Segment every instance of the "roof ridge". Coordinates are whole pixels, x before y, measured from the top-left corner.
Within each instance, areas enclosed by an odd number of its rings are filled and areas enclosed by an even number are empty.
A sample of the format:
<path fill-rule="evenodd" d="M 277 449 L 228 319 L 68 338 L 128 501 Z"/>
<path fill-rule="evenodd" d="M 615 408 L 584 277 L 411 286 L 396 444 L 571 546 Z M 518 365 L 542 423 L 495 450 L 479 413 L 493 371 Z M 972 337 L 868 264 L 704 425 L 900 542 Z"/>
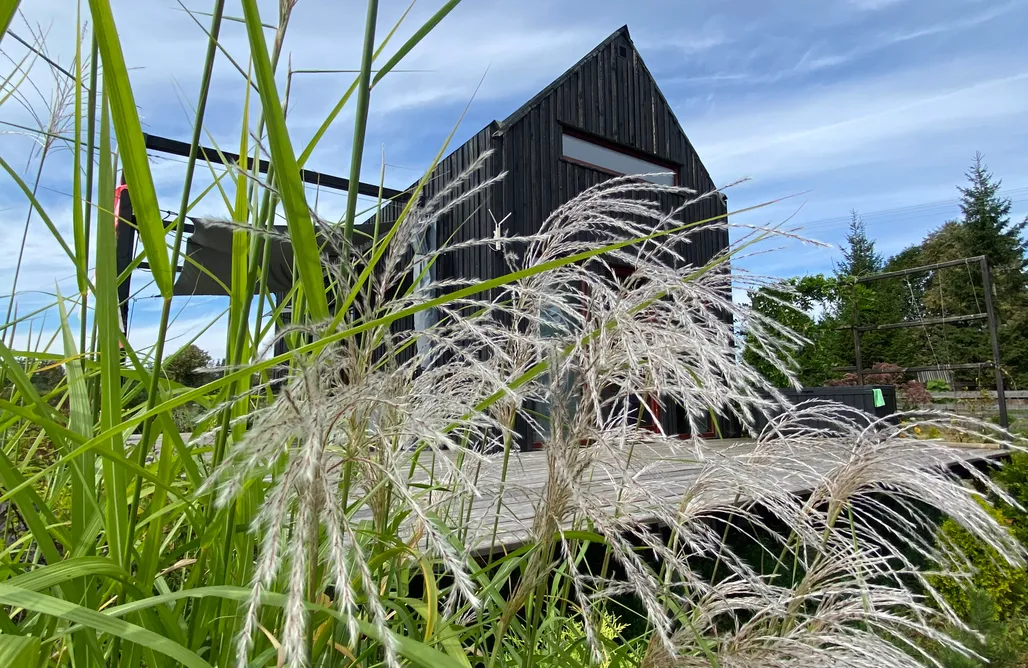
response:
<path fill-rule="evenodd" d="M 594 57 L 604 48 L 617 38 L 623 36 L 632 43 L 627 24 L 624 24 L 599 43 L 560 75 L 502 121 L 497 122 L 502 130 L 518 120 L 526 114 L 529 109 L 569 77 L 572 73 L 578 69 L 588 60 Z"/>

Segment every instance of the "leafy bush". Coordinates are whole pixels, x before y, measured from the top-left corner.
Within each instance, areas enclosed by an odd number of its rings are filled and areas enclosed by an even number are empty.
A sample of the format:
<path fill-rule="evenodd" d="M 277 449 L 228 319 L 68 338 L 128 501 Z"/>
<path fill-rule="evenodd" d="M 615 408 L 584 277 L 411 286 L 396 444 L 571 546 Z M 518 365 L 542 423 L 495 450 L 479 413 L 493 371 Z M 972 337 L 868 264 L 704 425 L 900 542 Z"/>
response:
<path fill-rule="evenodd" d="M 975 537 L 953 519 L 946 519 L 939 528 L 939 542 L 956 546 L 975 570 L 969 581 L 965 582 L 946 576 L 935 577 L 936 587 L 962 618 L 969 619 L 975 604 L 974 591 L 981 591 L 997 604 L 999 621 L 1017 620 L 1028 614 L 1028 572 L 1025 568 L 1008 564 L 997 551 Z M 990 515 L 1002 525 L 1009 528 L 1014 524 L 1001 510 L 983 502 Z M 961 563 L 944 564 L 956 571 L 963 571 Z"/>
<path fill-rule="evenodd" d="M 873 364 L 870 370 L 863 374 L 863 385 L 899 385 L 903 383 L 905 374 L 902 367 L 890 363 L 878 362 Z M 840 379 L 826 381 L 826 386 L 858 386 L 859 380 L 856 373 L 847 373 Z"/>
<path fill-rule="evenodd" d="M 1023 619 L 1003 620 L 1002 609 L 988 593 L 980 589 L 971 588 L 967 590 L 965 620 L 973 632 L 957 628 L 949 629 L 950 634 L 959 639 L 964 646 L 978 655 L 981 659 L 963 654 L 950 648 L 938 648 L 935 658 L 946 668 L 1019 668 L 1025 665 L 1024 658 L 1028 652 L 1028 630 Z"/>
<path fill-rule="evenodd" d="M 942 576 L 932 578 L 936 588 L 967 624 L 982 637 L 956 629 L 951 630 L 963 643 L 987 660 L 989 666 L 1022 666 L 1028 655 L 1028 568 L 1008 564 L 996 550 L 972 535 L 952 519 L 946 519 L 939 528 L 938 541 L 942 544 L 955 544 L 974 569 L 969 582 Z M 1016 452 L 992 476 L 1019 505 L 1028 504 L 1028 453 Z M 982 502 L 990 514 L 1024 544 L 1028 544 L 1028 511 L 1006 503 L 992 494 L 992 504 Z M 945 649 L 936 657 L 948 668 L 974 668 L 984 665 L 981 661 Z M 963 565 L 949 563 L 942 565 L 960 571 Z"/>
<path fill-rule="evenodd" d="M 944 379 L 934 378 L 928 381 L 925 388 L 930 392 L 947 392 L 951 390 L 950 386 Z"/>
<path fill-rule="evenodd" d="M 932 401 L 932 396 L 927 390 L 923 384 L 915 380 L 911 380 L 904 383 L 897 384 L 896 386 L 901 406 L 906 409 L 918 408 L 930 405 Z"/>
<path fill-rule="evenodd" d="M 211 377 L 202 371 L 212 363 L 211 355 L 194 344 L 190 344 L 177 353 L 163 365 L 164 373 L 169 380 L 190 387 L 199 387 L 209 381 Z"/>

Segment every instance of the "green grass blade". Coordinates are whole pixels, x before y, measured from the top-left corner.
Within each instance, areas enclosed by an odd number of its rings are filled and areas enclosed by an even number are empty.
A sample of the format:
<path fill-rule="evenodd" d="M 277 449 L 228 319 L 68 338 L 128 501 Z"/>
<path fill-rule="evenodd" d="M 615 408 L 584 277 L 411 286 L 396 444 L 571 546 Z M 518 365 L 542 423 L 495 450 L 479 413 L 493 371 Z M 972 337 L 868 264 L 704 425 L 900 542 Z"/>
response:
<path fill-rule="evenodd" d="M 147 157 L 143 133 L 111 7 L 108 0 L 89 0 L 95 34 L 103 65 L 104 94 L 108 96 L 111 114 L 126 179 L 128 185 L 140 239 L 146 252 L 154 280 L 162 296 L 168 298 L 172 296 L 173 275 L 165 243 L 163 226 L 152 176 Z"/>
<path fill-rule="evenodd" d="M 14 0 L 5 4 L 0 10 L 0 41 L 6 33 L 18 9 L 21 0 Z"/>
<path fill-rule="evenodd" d="M 0 482 L 5 487 L 12 490 L 21 489 L 18 493 L 13 496 L 12 500 L 47 562 L 54 563 L 61 560 L 61 555 L 47 527 L 58 523 L 57 519 L 50 513 L 45 519 L 40 511 L 46 512 L 50 509 L 41 499 L 33 488 L 24 486 L 25 481 L 14 462 L 10 461 L 4 453 L 0 450 Z"/>
<path fill-rule="evenodd" d="M 323 320 L 329 313 L 321 262 L 314 226 L 307 203 L 298 165 L 289 137 L 257 5 L 256 0 L 242 0 L 256 79 L 258 85 L 264 118 L 268 132 L 268 143 L 294 254 L 294 265 L 299 273 L 309 311 L 315 320 Z"/>
<path fill-rule="evenodd" d="M 31 188 L 7 162 L 1 155 L 0 157 L 0 164 L 16 183 L 26 196 L 36 213 L 48 228 L 57 243 L 73 262 L 77 264 L 75 253 L 66 243 L 62 235 L 33 194 Z"/>
<path fill-rule="evenodd" d="M 64 300 L 56 288 L 66 362 L 65 366 L 68 389 L 69 429 L 86 441 L 93 436 L 93 413 L 82 363 L 78 356 L 74 334 L 71 328 Z M 86 454 L 82 460 L 71 463 L 74 473 L 72 480 L 72 534 L 81 536 L 90 521 L 91 501 L 95 499 L 95 461 L 92 455 Z"/>
<path fill-rule="evenodd" d="M 30 636 L 0 635 L 0 665 L 13 667 L 22 666 L 33 666 L 38 664 L 40 655 L 41 642 L 39 638 Z"/>
<path fill-rule="evenodd" d="M 371 67 L 373 55 L 378 6 L 378 0 L 368 0 L 368 4 L 360 74 L 358 80 L 358 95 L 353 137 L 346 215 L 344 226 L 344 237 L 348 245 L 352 239 L 357 203 L 370 97 Z"/>
<path fill-rule="evenodd" d="M 380 69 L 375 75 L 372 85 L 376 84 L 398 64 L 425 37 L 459 4 L 461 0 L 449 0 L 414 33 Z"/>
<path fill-rule="evenodd" d="M 124 456 L 122 430 L 118 429 L 121 422 L 122 378 L 118 341 L 121 330 L 117 288 L 116 239 L 112 212 L 113 204 L 114 178 L 110 140 L 110 126 L 107 89 L 102 94 L 99 149 L 98 204 L 96 235 L 96 274 L 95 321 L 98 333 L 98 359 L 100 367 L 100 428 L 109 435 L 102 440 L 103 448 L 118 456 Z M 111 553 L 123 558 L 130 538 L 127 534 L 128 512 L 126 500 L 127 480 L 125 470 L 105 458 L 103 464 L 104 489 L 106 500 L 106 535 Z"/>
<path fill-rule="evenodd" d="M 15 606 L 75 623 L 102 633 L 108 634 L 165 655 L 190 668 L 212 668 L 210 664 L 181 645 L 152 631 L 109 615 L 74 604 L 51 596 L 6 584 L 0 584 L 0 603 L 11 606 Z"/>
<path fill-rule="evenodd" d="M 409 39 L 398 50 L 383 67 L 378 70 L 372 80 L 372 87 L 384 78 L 402 59 L 411 50 L 458 4 L 461 0 L 450 0 L 439 10 Z M 359 82 L 359 76 L 353 82 L 326 117 L 312 137 L 298 159 L 298 164 L 302 167 L 356 90 Z M 377 59 L 413 6 L 413 2 L 396 23 L 376 50 L 374 55 Z"/>
<path fill-rule="evenodd" d="M 130 580 L 129 574 L 112 560 L 104 557 L 76 557 L 29 571 L 6 580 L 2 584 L 36 592 L 43 591 L 62 584 L 76 578 L 95 576 L 125 580 Z"/>
<path fill-rule="evenodd" d="M 387 630 L 383 632 L 376 625 L 359 618 L 355 620 L 361 633 L 379 642 L 385 642 L 388 633 L 397 644 L 399 654 L 416 664 L 425 668 L 464 668 L 464 664 L 437 650 L 414 639 L 402 636 Z M 199 599 L 212 597 L 241 602 L 247 601 L 252 592 L 249 587 L 222 586 L 211 586 L 179 591 L 109 608 L 105 613 L 113 618 L 186 598 L 194 598 Z M 333 608 L 310 603 L 304 603 L 310 612 L 327 615 L 344 622 L 348 620 L 348 616 Z M 261 599 L 262 604 L 280 608 L 285 606 L 287 599 L 285 595 L 273 593 L 265 593 Z"/>

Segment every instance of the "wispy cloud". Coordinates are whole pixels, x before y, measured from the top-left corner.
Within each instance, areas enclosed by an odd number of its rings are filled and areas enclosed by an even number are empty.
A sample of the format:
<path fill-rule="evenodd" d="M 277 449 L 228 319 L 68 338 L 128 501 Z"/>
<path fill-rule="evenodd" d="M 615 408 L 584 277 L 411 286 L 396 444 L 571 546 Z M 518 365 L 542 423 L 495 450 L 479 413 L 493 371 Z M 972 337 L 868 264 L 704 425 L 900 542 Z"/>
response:
<path fill-rule="evenodd" d="M 851 7 L 860 11 L 878 11 L 907 1 L 905 0 L 846 0 L 846 4 Z"/>
<path fill-rule="evenodd" d="M 1028 112 L 1028 72 L 1019 72 L 983 81 L 969 82 L 972 73 L 965 71 L 962 84 L 943 83 L 956 77 L 925 76 L 925 69 L 827 87 L 816 91 L 785 96 L 768 105 L 753 107 L 744 103 L 731 110 L 722 109 L 716 118 L 698 119 L 685 127 L 696 127 L 690 134 L 712 169 L 726 179 L 747 176 L 781 179 L 817 173 L 829 165 L 834 169 L 886 159 L 888 145 L 898 142 L 911 148 L 923 139 L 940 138 L 957 131 L 1015 118 Z"/>
<path fill-rule="evenodd" d="M 401 65 L 413 71 L 391 75 L 373 93 L 364 179 L 377 179 L 383 147 L 387 162 L 415 171 L 388 168 L 387 185 L 404 186 L 415 179 L 441 145 L 470 100 L 472 105 L 454 139 L 457 143 L 490 120 L 504 117 L 624 23 L 708 168 L 720 183 L 748 175 L 756 178 L 732 195 L 733 207 L 768 200 L 784 194 L 812 191 L 796 222 L 839 217 L 852 208 L 871 210 L 950 197 L 969 158 L 977 148 L 985 151 L 991 167 L 1012 187 L 1028 184 L 1021 148 L 1028 140 L 1023 120 L 1028 111 L 1028 44 L 1023 39 L 1028 21 L 1018 2 L 994 3 L 938 0 L 927 13 L 921 3 L 898 0 L 850 0 L 845 3 L 799 0 L 785 4 L 750 1 L 695 6 L 668 2 L 652 13 L 616 0 L 595 0 L 591 5 L 537 1 L 481 0 L 460 5 Z M 116 16 L 146 130 L 179 138 L 187 135 L 207 37 L 181 9 L 125 1 L 116 5 Z M 295 68 L 354 69 L 359 63 L 361 22 L 352 21 L 352 8 L 329 0 L 304 0 L 295 10 L 285 48 Z M 349 74 L 297 77 L 292 90 L 289 123 L 298 143 L 307 139 L 353 78 Z M 34 220 L 27 245 L 33 261 L 23 272 L 24 309 L 52 298 L 53 282 L 72 277 L 71 263 L 60 256 L 47 229 Z M 234 145 L 238 138 L 244 80 L 219 57 L 207 119 L 212 144 Z M 22 7 L 31 21 L 49 26 L 54 56 L 67 65 L 74 55 L 74 21 L 62 0 L 36 0 Z M 0 252 L 0 294 L 9 286 L 14 246 L 26 212 L 25 198 L 6 179 L 0 180 L 0 224 L 6 233 Z M 353 126 L 346 110 L 308 164 L 313 168 L 345 177 Z M 41 196 L 56 225 L 70 237 L 67 169 L 56 164 Z M 764 273 L 830 266 L 831 252 L 817 250 L 779 260 L 755 257 L 747 266 Z M 182 163 L 163 159 L 152 164 L 163 208 L 177 208 L 182 185 Z M 938 222 L 926 217 L 880 228 L 882 248 L 904 244 Z M 244 63 L 248 45 L 242 25 L 225 24 L 221 43 Z M 419 2 L 391 44 L 402 43 L 439 5 Z M 0 135 L 0 152 L 18 168 L 25 164 L 26 138 Z M 795 213 L 796 201 L 759 211 L 751 222 L 774 222 Z M 154 317 L 142 300 L 132 325 L 143 342 Z M 382 34 L 397 19 L 407 3 L 382 5 Z M 318 207 L 330 215 L 342 210 L 342 196 L 322 194 Z M 215 192 L 195 212 L 214 215 L 224 209 Z M 14 105 L 3 106 L 0 121 L 27 120 Z M 143 297 L 151 293 L 142 271 L 133 278 Z M 211 181 L 203 168 L 193 192 Z M 218 351 L 218 334 L 203 339 Z M 267 5 L 265 20 L 274 20 L 274 8 Z M 157 43 L 151 27 L 161 26 Z"/>

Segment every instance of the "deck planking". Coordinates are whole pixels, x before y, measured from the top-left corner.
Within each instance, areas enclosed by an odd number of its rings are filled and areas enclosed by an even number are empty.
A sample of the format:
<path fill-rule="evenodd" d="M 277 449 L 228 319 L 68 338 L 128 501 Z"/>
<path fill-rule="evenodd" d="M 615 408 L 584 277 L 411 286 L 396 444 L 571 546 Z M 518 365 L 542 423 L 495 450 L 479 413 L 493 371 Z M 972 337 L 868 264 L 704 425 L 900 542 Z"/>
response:
<path fill-rule="evenodd" d="M 501 485 L 502 455 L 487 457 L 477 477 L 477 486 L 481 494 L 471 508 L 470 519 L 451 510 L 448 525 L 468 526 L 469 532 L 465 539 L 475 555 L 484 556 L 492 550 L 506 552 L 521 546 L 530 540 L 532 524 L 543 499 L 548 477 L 547 454 L 543 451 L 511 452 L 505 484 Z M 692 489 L 711 462 L 723 457 L 754 461 L 756 442 L 751 439 L 707 440 L 701 445 L 688 444 L 638 448 L 633 452 L 628 468 L 621 474 L 630 475 L 663 505 L 676 504 Z M 905 450 L 896 463 L 925 469 L 975 466 L 1004 458 L 1009 452 L 989 444 L 943 443 L 936 441 L 930 455 L 918 455 L 916 450 Z M 774 470 L 768 478 L 784 491 L 800 495 L 809 493 L 819 479 L 839 464 L 839 459 L 811 457 L 803 461 L 803 470 Z M 601 500 L 600 508 L 613 511 L 622 486 L 612 481 L 610 466 L 624 462 L 602 461 L 595 464 L 585 486 L 592 498 Z M 644 523 L 655 522 L 655 515 L 643 506 L 633 506 L 632 519 Z M 427 482 L 431 457 L 415 477 Z M 727 503 L 738 500 L 734 490 L 724 489 L 722 500 Z M 497 519 L 497 501 L 501 502 Z M 493 539 L 494 521 L 497 528 Z"/>
<path fill-rule="evenodd" d="M 437 504 L 435 508 L 450 526 L 468 526 L 466 541 L 475 556 L 484 556 L 492 550 L 509 551 L 524 545 L 530 538 L 531 527 L 545 492 L 548 476 L 547 452 L 539 450 L 528 452 L 511 451 L 505 480 L 502 484 L 502 454 L 485 457 L 478 462 L 465 461 L 464 471 L 475 471 L 476 486 L 481 495 L 472 502 L 469 520 L 466 509 L 441 503 L 439 498 L 428 500 Z M 722 439 L 691 443 L 636 446 L 625 470 L 620 470 L 625 462 L 600 458 L 586 477 L 585 487 L 593 498 L 602 499 L 601 508 L 613 511 L 621 486 L 611 479 L 612 474 L 630 475 L 663 503 L 676 503 L 693 487 L 712 460 L 736 458 L 745 461 L 757 456 L 754 439 Z M 932 457 L 918 462 L 916 449 L 902 454 L 915 460 L 898 463 L 915 464 L 922 468 L 974 466 L 1004 458 L 1010 452 L 990 444 L 936 442 Z M 804 461 L 806 470 L 775 471 L 770 478 L 785 491 L 801 495 L 810 492 L 817 480 L 838 464 L 838 459 L 811 457 Z M 422 485 L 430 481 L 433 462 L 442 470 L 430 454 L 422 454 L 412 482 Z M 653 514 L 642 507 L 631 513 L 632 519 L 642 522 L 653 522 Z M 723 494 L 725 502 L 733 501 L 734 491 L 726 489 Z M 450 452 L 443 455 L 452 466 L 457 454 Z M 370 515 L 361 509 L 353 519 L 365 519 Z M 494 522 L 497 534 L 493 540 Z"/>

